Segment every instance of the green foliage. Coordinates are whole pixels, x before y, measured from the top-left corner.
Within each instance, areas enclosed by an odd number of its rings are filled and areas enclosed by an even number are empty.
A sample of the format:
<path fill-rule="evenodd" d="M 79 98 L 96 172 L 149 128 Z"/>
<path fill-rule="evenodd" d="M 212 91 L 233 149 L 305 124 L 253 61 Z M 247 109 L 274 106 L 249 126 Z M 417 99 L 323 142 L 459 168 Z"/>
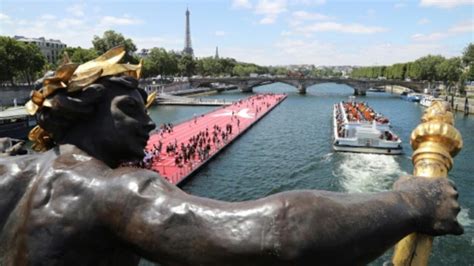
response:
<path fill-rule="evenodd" d="M 84 63 L 94 59 L 98 57 L 99 55 L 99 53 L 93 48 L 88 49 L 78 48 L 70 58 L 72 62 L 79 63 Z"/>
<path fill-rule="evenodd" d="M 195 73 L 196 65 L 196 63 L 191 55 L 182 55 L 178 62 L 178 68 L 181 74 L 181 75 L 185 76 L 190 77 Z"/>
<path fill-rule="evenodd" d="M 358 78 L 366 78 L 375 79 L 379 77 L 381 77 L 385 75 L 386 67 L 384 66 L 376 66 L 372 67 L 362 67 L 354 69 L 353 70 L 351 74 L 351 77 Z"/>
<path fill-rule="evenodd" d="M 269 70 L 269 74 L 277 76 L 287 75 L 288 71 L 287 68 L 283 67 L 270 67 Z"/>
<path fill-rule="evenodd" d="M 439 64 L 436 65 L 436 69 L 438 80 L 443 81 L 446 83 L 449 82 L 454 82 L 459 80 L 460 76 L 462 73 L 461 63 L 461 59 L 459 57 L 455 57 L 450 59 L 445 60 Z"/>
<path fill-rule="evenodd" d="M 474 64 L 471 64 L 471 65 L 467 67 L 465 74 L 465 79 L 469 81 L 474 81 Z"/>
<path fill-rule="evenodd" d="M 241 77 L 251 76 L 249 75 L 253 73 L 258 74 L 264 74 L 263 68 L 260 67 L 254 64 L 240 63 L 239 63 L 233 67 L 233 75 Z"/>
<path fill-rule="evenodd" d="M 319 77 L 338 77 L 342 76 L 342 73 L 331 68 L 314 68 L 314 69 L 309 72 L 310 73 L 305 73 L 306 76 Z"/>
<path fill-rule="evenodd" d="M 407 64 L 402 64 L 398 63 L 400 64 L 395 64 L 391 66 L 386 67 L 384 75 L 387 79 L 393 79 L 402 80 L 406 77 L 405 76 L 407 69 Z"/>
<path fill-rule="evenodd" d="M 150 77 L 159 75 L 163 76 L 174 75 L 179 74 L 178 63 L 180 57 L 181 56 L 173 52 L 168 52 L 162 48 L 154 48 L 150 50 L 149 55 L 145 58 L 144 62 L 143 77 Z"/>
<path fill-rule="evenodd" d="M 13 86 L 16 79 L 30 83 L 36 79 L 46 63 L 46 59 L 41 53 L 40 49 L 36 46 L 32 44 L 27 44 L 8 37 L 0 36 L 0 66 L 2 71 L 0 71 L 0 81 L 2 82 L 9 81 Z"/>
<path fill-rule="evenodd" d="M 460 84 L 460 79 L 474 80 L 474 44 L 470 43 L 464 50 L 462 58 L 456 58 L 446 59 L 439 55 L 434 56 L 432 55 L 425 56 L 418 59 L 413 62 L 398 64 L 386 67 L 362 67 L 354 69 L 351 74 L 351 77 L 358 78 L 376 78 L 380 76 L 383 76 L 389 79 L 395 79 L 402 80 L 408 78 L 413 80 L 436 81 L 443 81 L 447 84 L 452 84 L 456 83 Z M 466 67 L 463 75 L 462 67 L 462 63 L 464 63 Z"/>
<path fill-rule="evenodd" d="M 67 53 L 70 59 L 73 63 L 77 63 L 81 64 L 87 62 L 96 58 L 100 55 L 99 54 L 94 48 L 87 49 L 84 49 L 80 47 L 67 47 L 63 49 L 62 53 Z"/>
<path fill-rule="evenodd" d="M 21 75 L 23 76 L 23 80 L 26 80 L 30 84 L 35 81 L 36 77 L 38 77 L 40 73 L 39 73 L 42 69 L 46 62 L 45 58 L 42 54 L 40 50 L 36 45 L 32 44 L 24 44 L 23 58 L 22 62 L 23 66 L 21 68 Z"/>
<path fill-rule="evenodd" d="M 213 57 L 207 57 L 197 60 L 196 65 L 196 71 L 199 75 L 206 76 L 210 75 L 214 76 L 218 76 L 222 74 L 223 72 L 223 67 L 220 60 Z"/>
<path fill-rule="evenodd" d="M 120 45 L 124 45 L 127 53 L 122 60 L 122 62 L 127 63 L 131 63 L 135 64 L 139 61 L 132 54 L 137 50 L 136 46 L 130 38 L 126 38 L 120 33 L 118 33 L 112 30 L 107 30 L 109 31 L 105 31 L 102 37 L 94 36 L 92 43 L 95 50 L 100 54 L 102 54 L 112 48 Z"/>
<path fill-rule="evenodd" d="M 414 62 L 417 66 L 419 69 L 419 77 L 417 77 L 417 79 L 422 80 L 426 80 L 431 81 L 440 80 L 440 76 L 438 72 L 437 71 L 436 66 L 442 63 L 446 60 L 444 57 L 437 55 L 439 56 L 427 55 L 429 56 L 422 57 L 418 59 Z"/>
<path fill-rule="evenodd" d="M 471 65 L 471 67 L 474 63 L 474 43 L 470 43 L 464 50 L 462 57 L 462 60 L 465 65 Z"/>

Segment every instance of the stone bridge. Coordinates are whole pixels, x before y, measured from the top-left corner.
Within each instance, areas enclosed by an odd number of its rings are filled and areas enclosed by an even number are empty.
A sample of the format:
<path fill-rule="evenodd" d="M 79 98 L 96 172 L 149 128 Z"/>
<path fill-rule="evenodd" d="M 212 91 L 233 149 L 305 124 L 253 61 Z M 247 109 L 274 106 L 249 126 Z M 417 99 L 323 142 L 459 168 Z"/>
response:
<path fill-rule="evenodd" d="M 383 86 L 394 85 L 400 86 L 411 89 L 420 93 L 428 85 L 423 82 L 411 81 L 389 80 L 370 80 L 362 79 L 328 78 L 291 77 L 228 77 L 226 78 L 193 78 L 189 79 L 190 85 L 195 88 L 201 86 L 207 86 L 211 83 L 220 83 L 232 85 L 236 85 L 242 92 L 252 92 L 254 87 L 255 87 L 267 84 L 281 82 L 295 87 L 301 94 L 305 94 L 308 87 L 318 84 L 327 83 L 346 84 L 354 89 L 354 95 L 366 95 L 366 91 L 370 88 L 374 88 Z"/>

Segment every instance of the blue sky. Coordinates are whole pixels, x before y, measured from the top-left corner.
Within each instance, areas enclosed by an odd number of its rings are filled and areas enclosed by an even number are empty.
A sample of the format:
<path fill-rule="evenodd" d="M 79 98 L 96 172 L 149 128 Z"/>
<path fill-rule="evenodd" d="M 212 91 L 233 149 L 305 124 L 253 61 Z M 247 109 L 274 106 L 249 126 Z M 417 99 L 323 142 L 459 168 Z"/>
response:
<path fill-rule="evenodd" d="M 418 0 L 414 1 L 376 0 L 357 1 L 343 0 L 239 0 L 221 1 L 213 0 L 163 1 L 141 0 L 136 1 L 114 0 L 93 1 L 35 0 L 0 0 L 0 35 L 12 36 L 17 35 L 58 39 L 70 46 L 92 47 L 91 41 L 94 35 L 101 35 L 106 30 L 111 29 L 133 39 L 138 48 L 162 47 L 166 49 L 182 50 L 184 45 L 185 10 L 187 6 L 191 13 L 191 35 L 196 57 L 212 56 L 217 45 L 221 56 L 237 58 L 237 60 L 265 65 L 308 64 L 321 65 L 380 65 L 411 61 L 428 54 L 440 54 L 448 57 L 460 55 L 469 42 L 474 42 L 474 0 Z"/>

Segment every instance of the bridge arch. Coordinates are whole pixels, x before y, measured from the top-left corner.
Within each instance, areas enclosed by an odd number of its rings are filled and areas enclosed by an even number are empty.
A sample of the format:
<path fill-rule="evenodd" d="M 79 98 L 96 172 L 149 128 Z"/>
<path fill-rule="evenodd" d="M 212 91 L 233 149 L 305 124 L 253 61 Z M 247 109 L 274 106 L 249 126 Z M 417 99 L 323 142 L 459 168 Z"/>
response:
<path fill-rule="evenodd" d="M 308 87 L 318 84 L 327 83 L 345 84 L 353 88 L 355 95 L 366 95 L 366 92 L 369 88 L 390 85 L 402 86 L 420 92 L 424 88 L 425 84 L 422 82 L 413 82 L 390 80 L 373 80 L 357 79 L 335 78 L 312 78 L 290 77 L 230 77 L 226 78 L 207 78 L 189 79 L 191 86 L 196 87 L 200 86 L 204 84 L 209 84 L 214 82 L 235 85 L 243 92 L 252 92 L 253 88 L 261 85 L 279 82 L 295 87 L 301 94 L 305 94 Z"/>

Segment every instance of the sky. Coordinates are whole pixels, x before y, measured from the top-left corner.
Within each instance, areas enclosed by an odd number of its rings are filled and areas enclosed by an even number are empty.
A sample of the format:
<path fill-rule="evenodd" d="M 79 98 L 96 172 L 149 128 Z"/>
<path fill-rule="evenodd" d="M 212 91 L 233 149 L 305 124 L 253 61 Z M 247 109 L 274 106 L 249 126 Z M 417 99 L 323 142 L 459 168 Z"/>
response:
<path fill-rule="evenodd" d="M 0 0 L 0 35 L 7 36 L 44 37 L 48 39 L 58 39 L 69 46 L 91 48 L 94 35 L 101 36 L 104 31 L 111 29 L 133 40 L 138 49 L 158 47 L 180 51 L 184 48 L 185 34 L 185 8 L 190 10 L 191 36 L 195 57 L 213 56 L 218 45 L 220 57 L 231 57 L 240 61 L 268 65 L 311 64 L 317 65 L 386 65 L 411 61 L 429 54 L 439 54 L 447 57 L 460 56 L 463 50 L 470 42 L 474 42 L 474 0 L 352 0 L 189 0 L 185 1 L 177 0 L 104 0 L 100 1 L 82 0 L 69 1 L 61 0 Z"/>

